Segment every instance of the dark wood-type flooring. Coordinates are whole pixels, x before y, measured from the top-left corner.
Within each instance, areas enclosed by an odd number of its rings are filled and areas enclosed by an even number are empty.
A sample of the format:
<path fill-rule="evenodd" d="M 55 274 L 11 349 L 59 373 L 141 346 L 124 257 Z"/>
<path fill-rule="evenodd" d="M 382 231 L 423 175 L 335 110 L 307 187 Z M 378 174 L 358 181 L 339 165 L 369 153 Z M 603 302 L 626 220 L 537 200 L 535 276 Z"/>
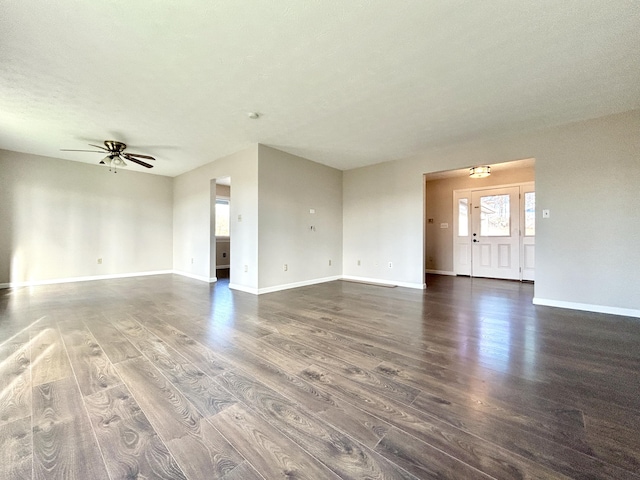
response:
<path fill-rule="evenodd" d="M 446 478 L 459 479 L 564 478 L 623 479 L 640 478 L 640 320 L 532 306 L 533 285 L 506 281 L 430 276 L 426 292 L 338 281 L 259 296 L 228 290 L 226 280 L 212 286 L 174 275 L 157 276 L 0 290 L 0 479 L 268 479 L 337 479 Z"/>

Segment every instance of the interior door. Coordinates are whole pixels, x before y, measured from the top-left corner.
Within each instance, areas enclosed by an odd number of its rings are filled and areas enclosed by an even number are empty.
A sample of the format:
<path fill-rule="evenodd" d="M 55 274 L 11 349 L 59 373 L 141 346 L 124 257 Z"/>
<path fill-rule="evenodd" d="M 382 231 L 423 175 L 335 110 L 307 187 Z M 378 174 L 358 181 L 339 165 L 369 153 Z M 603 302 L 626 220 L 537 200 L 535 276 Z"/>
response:
<path fill-rule="evenodd" d="M 520 280 L 520 243 L 519 186 L 472 191 L 471 199 L 472 207 L 472 276 Z"/>

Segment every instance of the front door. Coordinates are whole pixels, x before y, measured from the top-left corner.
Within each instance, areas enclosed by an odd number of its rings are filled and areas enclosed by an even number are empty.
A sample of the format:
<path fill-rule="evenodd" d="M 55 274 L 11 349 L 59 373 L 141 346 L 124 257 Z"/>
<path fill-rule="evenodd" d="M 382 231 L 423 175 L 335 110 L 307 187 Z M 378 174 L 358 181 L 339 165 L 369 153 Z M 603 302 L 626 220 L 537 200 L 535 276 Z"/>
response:
<path fill-rule="evenodd" d="M 519 186 L 473 191 L 471 197 L 471 220 L 472 276 L 520 280 L 520 243 Z"/>

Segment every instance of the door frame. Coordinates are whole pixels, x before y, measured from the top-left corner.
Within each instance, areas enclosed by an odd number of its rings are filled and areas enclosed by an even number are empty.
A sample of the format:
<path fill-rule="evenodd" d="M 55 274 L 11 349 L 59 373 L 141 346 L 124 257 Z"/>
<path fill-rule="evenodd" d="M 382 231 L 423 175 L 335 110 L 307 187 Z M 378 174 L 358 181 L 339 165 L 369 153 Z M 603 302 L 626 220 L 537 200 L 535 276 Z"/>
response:
<path fill-rule="evenodd" d="M 473 252 L 471 240 L 472 224 L 472 219 L 471 194 L 475 191 L 482 191 L 512 187 L 519 187 L 519 199 L 518 214 L 520 218 L 519 238 L 518 245 L 519 252 L 518 256 L 519 262 L 519 280 L 523 282 L 524 260 L 524 245 L 525 239 L 524 232 L 524 192 L 535 191 L 535 181 L 525 182 L 486 186 L 478 188 L 470 188 L 454 190 L 453 195 L 452 207 L 453 215 L 453 233 L 452 237 L 453 249 L 453 266 L 455 275 L 467 275 L 474 278 L 473 269 Z M 467 220 L 468 224 L 467 233 L 467 242 L 457 242 L 459 229 L 458 220 L 458 201 L 462 198 L 468 198 L 468 211 Z M 459 264 L 457 248 L 464 243 L 468 245 L 467 257 L 470 259 L 469 269 Z M 530 271 L 527 280 L 533 281 L 533 272 Z M 535 245 L 535 236 L 527 238 L 534 239 L 533 245 Z"/>

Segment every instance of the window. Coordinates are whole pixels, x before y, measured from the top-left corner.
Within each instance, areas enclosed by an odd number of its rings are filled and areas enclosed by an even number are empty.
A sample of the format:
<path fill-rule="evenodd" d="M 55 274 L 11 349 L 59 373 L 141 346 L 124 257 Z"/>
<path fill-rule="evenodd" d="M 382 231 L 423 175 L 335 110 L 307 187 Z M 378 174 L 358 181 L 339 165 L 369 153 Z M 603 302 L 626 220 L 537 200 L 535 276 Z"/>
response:
<path fill-rule="evenodd" d="M 535 192 L 525 192 L 525 236 L 535 236 Z"/>
<path fill-rule="evenodd" d="M 215 233 L 216 237 L 227 237 L 230 235 L 229 230 L 229 220 L 230 216 L 229 209 L 229 199 L 217 198 L 215 208 Z"/>
<path fill-rule="evenodd" d="M 458 200 L 458 237 L 464 237 L 468 236 L 468 214 L 469 216 L 468 207 L 468 198 L 462 198 Z"/>
<path fill-rule="evenodd" d="M 510 236 L 510 202 L 508 193 L 502 195 L 482 196 L 480 203 L 481 215 L 480 236 Z"/>

